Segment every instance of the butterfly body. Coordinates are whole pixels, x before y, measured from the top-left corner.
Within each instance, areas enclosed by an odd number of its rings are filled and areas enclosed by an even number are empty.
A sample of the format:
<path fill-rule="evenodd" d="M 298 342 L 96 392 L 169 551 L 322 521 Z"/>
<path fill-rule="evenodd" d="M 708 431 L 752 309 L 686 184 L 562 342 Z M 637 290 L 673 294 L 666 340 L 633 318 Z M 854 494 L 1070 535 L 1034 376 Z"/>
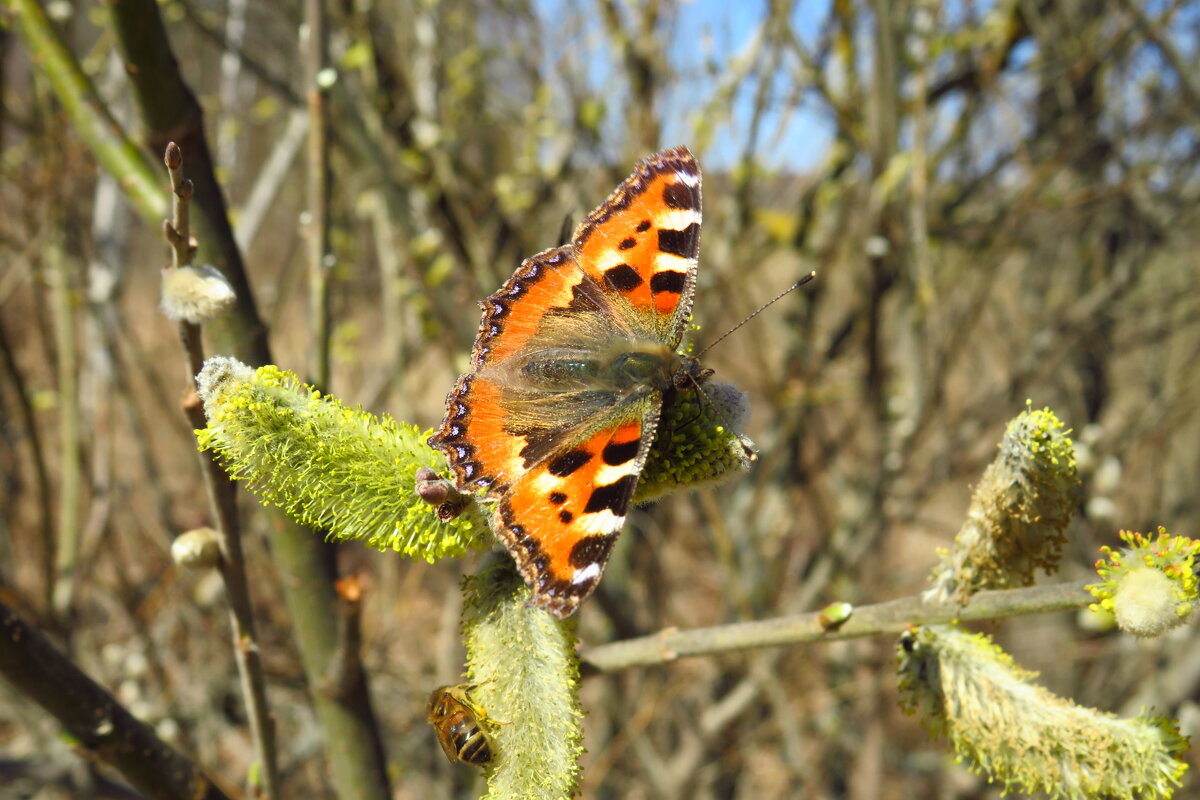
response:
<path fill-rule="evenodd" d="M 484 490 L 495 505 L 494 526 L 533 592 L 532 603 L 564 618 L 595 588 L 623 522 L 647 457 L 664 403 L 674 390 L 696 384 L 707 375 L 692 358 L 677 352 L 690 316 L 697 263 L 701 214 L 699 169 L 687 148 L 677 147 L 646 158 L 604 203 L 584 220 L 569 243 L 526 259 L 508 281 L 482 303 L 483 315 L 471 360 L 471 371 L 461 377 L 447 399 L 447 415 L 430 443 L 445 452 L 460 489 Z"/>

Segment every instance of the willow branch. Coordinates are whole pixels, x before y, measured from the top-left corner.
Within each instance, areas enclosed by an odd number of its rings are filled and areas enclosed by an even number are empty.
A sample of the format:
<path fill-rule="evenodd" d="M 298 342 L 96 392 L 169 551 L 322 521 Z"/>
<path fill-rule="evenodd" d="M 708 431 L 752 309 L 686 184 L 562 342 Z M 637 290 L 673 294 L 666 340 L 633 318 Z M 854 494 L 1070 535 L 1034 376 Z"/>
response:
<path fill-rule="evenodd" d="M 1083 608 L 1095 601 L 1085 589 L 1086 582 L 1073 582 L 1018 589 L 978 592 L 964 607 L 952 602 L 927 603 L 918 595 L 882 603 L 855 608 L 851 617 L 839 627 L 827 630 L 821 623 L 822 612 L 818 612 L 688 630 L 667 629 L 659 633 L 585 649 L 581 656 L 584 663 L 601 672 L 611 672 L 632 667 L 666 663 L 680 658 L 759 648 L 841 640 L 879 635 L 897 635 L 911 626 L 998 619 L 1024 615 Z"/>
<path fill-rule="evenodd" d="M 329 284 L 333 261 L 329 249 L 330 218 L 329 207 L 330 190 L 329 169 L 328 126 L 329 119 L 326 87 L 328 83 L 328 40 L 324 0 L 307 0 L 305 4 L 306 38 L 302 43 L 306 68 L 305 75 L 309 116 L 306 188 L 308 212 L 309 262 L 309 321 L 313 337 L 308 380 L 324 392 L 330 385 L 330 307 Z"/>
<path fill-rule="evenodd" d="M 194 763 L 159 739 L 149 725 L 138 720 L 110 694 L 55 648 L 41 632 L 4 603 L 0 603 L 0 674 L 16 689 L 57 719 L 71 738 L 76 750 L 115 768 L 146 797 L 155 800 L 176 800 L 181 797 L 196 800 L 226 800 L 226 796 Z"/>

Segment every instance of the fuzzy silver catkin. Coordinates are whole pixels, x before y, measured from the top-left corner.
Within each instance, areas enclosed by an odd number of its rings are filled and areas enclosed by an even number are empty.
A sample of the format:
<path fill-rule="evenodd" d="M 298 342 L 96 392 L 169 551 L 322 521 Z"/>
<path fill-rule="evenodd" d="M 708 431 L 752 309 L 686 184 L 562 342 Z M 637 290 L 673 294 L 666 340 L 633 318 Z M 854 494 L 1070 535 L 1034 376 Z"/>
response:
<path fill-rule="evenodd" d="M 915 713 L 931 734 L 949 739 L 960 759 L 1009 791 L 1042 792 L 1052 800 L 1091 800 L 1095 798 L 1171 798 L 1186 769 L 1187 742 L 1172 721 L 1144 713 L 1130 720 L 1070 702 L 1031 682 L 1035 674 L 1021 669 L 987 637 L 941 626 L 922 628 L 903 636 L 897 652 L 901 707 L 908 713 Z"/>
<path fill-rule="evenodd" d="M 223 274 L 212 265 L 186 265 L 181 267 L 165 269 L 162 274 L 161 310 L 169 318 L 176 321 L 184 321 L 194 324 L 202 324 L 224 313 L 236 299 L 232 286 Z"/>
<path fill-rule="evenodd" d="M 507 554 L 497 553 L 477 574 L 466 579 L 463 628 L 468 664 L 468 679 L 474 686 L 473 697 L 498 724 L 492 728 L 493 762 L 487 769 L 489 791 L 485 800 L 560 800 L 573 796 L 577 790 L 583 746 L 582 709 L 579 703 L 579 664 L 576 652 L 575 619 L 561 620 L 529 604 L 530 593 Z"/>

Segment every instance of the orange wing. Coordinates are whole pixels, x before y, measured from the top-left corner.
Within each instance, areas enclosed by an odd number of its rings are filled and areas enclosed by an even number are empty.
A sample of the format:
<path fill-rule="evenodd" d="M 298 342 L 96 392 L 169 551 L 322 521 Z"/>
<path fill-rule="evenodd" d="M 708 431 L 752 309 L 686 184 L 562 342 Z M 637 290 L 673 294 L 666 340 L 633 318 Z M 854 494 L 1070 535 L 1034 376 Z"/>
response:
<path fill-rule="evenodd" d="M 561 425 L 569 398 L 547 395 L 540 399 L 545 411 L 539 427 L 516 429 L 506 410 L 520 388 L 487 375 L 487 370 L 521 353 L 537 335 L 548 313 L 591 314 L 598 325 L 607 301 L 601 296 L 602 290 L 574 263 L 568 248 L 555 248 L 526 259 L 510 279 L 481 304 L 484 312 L 472 356 L 473 372 L 462 375 L 447 398 L 447 413 L 437 433 L 428 442 L 446 453 L 459 486 L 488 489 L 492 496 L 499 496 L 507 486 L 548 455 L 572 426 Z M 525 406 L 537 406 L 539 398 L 523 398 Z M 578 420 L 581 411 L 570 418 Z"/>
<path fill-rule="evenodd" d="M 494 527 L 516 559 L 521 575 L 532 588 L 532 603 L 562 618 L 571 614 L 596 586 L 623 524 L 649 444 L 657 414 L 656 408 L 649 420 L 626 421 L 598 432 L 527 473 L 503 497 L 497 507 Z"/>

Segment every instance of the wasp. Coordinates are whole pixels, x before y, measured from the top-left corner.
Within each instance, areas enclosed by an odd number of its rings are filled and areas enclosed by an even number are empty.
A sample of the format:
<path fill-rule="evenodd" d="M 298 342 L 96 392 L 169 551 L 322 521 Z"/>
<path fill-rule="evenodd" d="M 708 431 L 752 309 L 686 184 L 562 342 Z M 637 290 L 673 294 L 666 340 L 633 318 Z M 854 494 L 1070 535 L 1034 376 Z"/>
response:
<path fill-rule="evenodd" d="M 460 761 L 477 766 L 484 766 L 492 761 L 493 755 L 489 739 L 484 730 L 485 726 L 494 722 L 487 715 L 485 710 L 470 699 L 469 692 L 474 687 L 466 684 L 442 686 L 432 692 L 427 705 L 427 719 L 434 727 L 442 749 L 451 763 Z"/>

